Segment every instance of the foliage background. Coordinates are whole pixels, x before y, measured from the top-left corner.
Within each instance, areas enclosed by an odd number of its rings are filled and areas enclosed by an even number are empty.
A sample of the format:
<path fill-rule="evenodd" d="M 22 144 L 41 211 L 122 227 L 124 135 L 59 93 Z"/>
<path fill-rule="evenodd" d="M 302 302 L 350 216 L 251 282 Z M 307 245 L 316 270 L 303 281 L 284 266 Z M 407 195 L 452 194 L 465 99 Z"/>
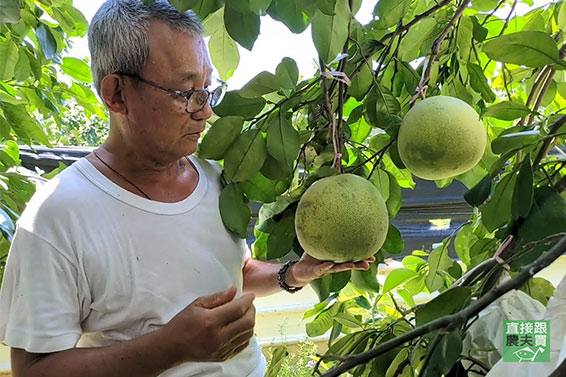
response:
<path fill-rule="evenodd" d="M 437 317 L 458 312 L 490 293 L 502 276 L 515 276 L 521 268 L 549 250 L 566 228 L 566 157 L 557 147 L 564 147 L 566 98 L 565 53 L 566 6 L 560 1 L 547 2 L 520 17 L 513 13 L 518 3 L 533 5 L 529 0 L 381 0 L 376 3 L 373 20 L 363 26 L 352 17 L 360 7 L 359 0 L 169 0 L 179 10 L 194 9 L 205 22 L 212 61 L 224 80 L 231 77 L 239 62 L 236 44 L 251 50 L 256 41 L 263 16 L 280 21 L 294 33 L 302 32 L 311 24 L 312 37 L 319 56 L 319 68 L 314 77 L 300 80 L 296 62 L 286 57 L 274 72 L 261 72 L 240 90 L 229 92 L 214 117 L 197 153 L 202 157 L 219 160 L 223 164 L 225 185 L 219 205 L 225 225 L 238 236 L 245 237 L 250 216 L 249 200 L 264 203 L 260 211 L 252 253 L 259 259 L 274 259 L 303 252 L 294 234 L 294 212 L 302 194 L 315 180 L 344 171 L 361 175 L 375 184 L 385 198 L 390 218 L 394 218 L 402 205 L 401 188 L 414 188 L 415 181 L 400 159 L 395 139 L 403 116 L 420 97 L 442 94 L 461 98 L 481 114 L 490 142 L 479 165 L 465 174 L 435 183 L 442 188 L 457 179 L 470 189 L 465 198 L 475 210 L 469 222 L 435 248 L 415 251 L 403 259 L 403 267 L 390 273 L 383 287 L 376 282 L 377 261 L 370 271 L 339 273 L 312 283 L 322 301 L 306 314 L 308 335 L 317 336 L 331 330 L 329 355 L 346 356 L 366 351 L 433 321 Z M 49 178 L 21 169 L 18 144 L 99 144 L 104 138 L 106 116 L 90 86 L 92 79 L 87 61 L 62 56 L 69 45 L 69 37 L 86 35 L 87 22 L 69 0 L 3 0 L 0 6 L 0 136 L 4 145 L 0 154 L 0 213 L 1 217 L 0 270 L 4 263 L 16 221 L 39 180 Z M 357 376 L 465 375 L 460 352 L 468 322 L 448 332 L 436 330 L 351 370 Z M 378 262 L 405 249 L 400 231 L 391 225 L 384 247 L 376 255 Z M 552 284 L 539 278 L 521 287 L 544 304 L 553 293 Z M 423 306 L 415 306 L 414 295 L 439 292 L 438 298 Z M 454 247 L 460 263 L 448 255 L 449 245 Z M 507 6 L 511 11 L 502 18 L 495 11 Z M 506 272 L 500 260 L 511 266 Z"/>

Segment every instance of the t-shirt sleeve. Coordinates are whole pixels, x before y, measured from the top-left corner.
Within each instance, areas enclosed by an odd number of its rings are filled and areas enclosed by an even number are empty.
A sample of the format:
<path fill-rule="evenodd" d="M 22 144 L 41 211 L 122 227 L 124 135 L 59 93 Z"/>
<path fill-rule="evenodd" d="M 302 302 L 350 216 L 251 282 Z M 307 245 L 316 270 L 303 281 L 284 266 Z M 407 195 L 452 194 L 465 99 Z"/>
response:
<path fill-rule="evenodd" d="M 81 334 L 80 317 L 80 304 L 78 282 L 78 271 L 75 262 L 53 245 L 32 232 L 21 228 L 16 231 L 8 257 L 0 295 L 0 340 L 11 347 L 21 348 L 34 353 L 45 353 L 59 351 L 75 347 Z"/>

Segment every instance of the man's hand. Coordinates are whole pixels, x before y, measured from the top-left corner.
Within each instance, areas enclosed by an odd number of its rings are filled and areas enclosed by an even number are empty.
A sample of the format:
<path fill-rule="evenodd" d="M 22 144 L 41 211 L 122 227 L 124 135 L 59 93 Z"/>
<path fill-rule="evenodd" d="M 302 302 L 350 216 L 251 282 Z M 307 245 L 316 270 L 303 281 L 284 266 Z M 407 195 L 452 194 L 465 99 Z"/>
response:
<path fill-rule="evenodd" d="M 370 263 L 375 262 L 375 257 L 373 256 L 365 260 L 357 262 L 336 263 L 328 261 L 321 261 L 305 253 L 304 253 L 299 261 L 290 268 L 286 273 L 285 280 L 288 285 L 296 287 L 305 286 L 315 279 L 323 277 L 330 273 L 335 273 L 350 270 L 368 270 L 370 267 Z"/>
<path fill-rule="evenodd" d="M 233 300 L 237 291 L 234 286 L 227 290 L 208 296 L 198 298 L 175 316 L 163 329 L 164 335 L 172 345 L 172 352 L 178 353 L 179 362 L 196 361 L 224 361 L 236 355 L 247 347 L 254 333 L 255 319 L 255 308 L 252 303 L 256 295 L 250 294 L 245 294 L 241 297 Z"/>

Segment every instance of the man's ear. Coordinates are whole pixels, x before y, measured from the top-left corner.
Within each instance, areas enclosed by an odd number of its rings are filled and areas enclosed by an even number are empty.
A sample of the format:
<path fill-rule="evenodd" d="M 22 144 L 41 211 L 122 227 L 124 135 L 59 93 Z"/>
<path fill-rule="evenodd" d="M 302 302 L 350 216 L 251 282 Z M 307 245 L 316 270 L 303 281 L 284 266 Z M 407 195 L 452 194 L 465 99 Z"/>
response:
<path fill-rule="evenodd" d="M 127 106 L 125 100 L 124 86 L 125 82 L 121 76 L 114 74 L 106 76 L 102 81 L 101 86 L 101 95 L 103 102 L 111 112 L 112 112 L 124 115 L 128 114 Z"/>

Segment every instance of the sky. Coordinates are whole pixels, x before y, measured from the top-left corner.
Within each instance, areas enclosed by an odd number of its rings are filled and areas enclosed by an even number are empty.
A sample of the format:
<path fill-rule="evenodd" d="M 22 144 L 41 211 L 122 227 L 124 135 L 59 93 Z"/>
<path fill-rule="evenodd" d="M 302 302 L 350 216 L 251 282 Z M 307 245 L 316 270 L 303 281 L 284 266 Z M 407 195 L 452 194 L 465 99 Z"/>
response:
<path fill-rule="evenodd" d="M 229 90 L 239 89 L 259 72 L 265 70 L 274 73 L 277 66 L 285 56 L 293 58 L 297 63 L 300 74 L 306 78 L 311 77 L 316 70 L 315 60 L 317 55 L 312 40 L 310 26 L 301 34 L 293 34 L 280 22 L 272 20 L 269 16 L 261 17 L 261 25 L 260 34 L 251 52 L 239 46 L 240 58 L 240 63 L 233 76 L 228 80 Z M 83 13 L 89 22 L 103 1 L 99 0 L 74 0 L 72 4 Z M 377 0 L 362 0 L 362 5 L 355 18 L 364 25 L 371 20 L 373 10 Z M 87 43 L 86 38 L 74 38 L 74 46 L 69 55 L 79 58 L 83 58 L 89 55 Z M 516 10 L 519 15 L 528 11 L 528 7 L 523 4 L 519 4 Z M 510 8 L 504 8 L 500 10 L 502 17 L 507 17 Z M 549 1 L 535 0 L 535 4 L 542 4 Z"/>

